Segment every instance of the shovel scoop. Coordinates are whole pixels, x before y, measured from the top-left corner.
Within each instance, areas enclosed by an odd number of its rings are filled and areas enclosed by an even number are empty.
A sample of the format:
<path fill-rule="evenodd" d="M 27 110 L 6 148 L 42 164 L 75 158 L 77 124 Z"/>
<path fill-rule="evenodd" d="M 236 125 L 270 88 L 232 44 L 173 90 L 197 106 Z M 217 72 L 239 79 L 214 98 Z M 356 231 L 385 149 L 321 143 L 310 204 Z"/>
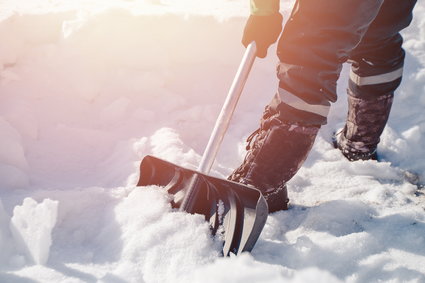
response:
<path fill-rule="evenodd" d="M 267 203 L 259 190 L 239 183 L 210 176 L 208 174 L 213 164 L 219 148 L 232 116 L 256 56 L 256 50 L 255 41 L 248 46 L 211 135 L 200 164 L 197 170 L 188 169 L 149 155 L 142 159 L 140 167 L 140 176 L 137 186 L 157 185 L 165 188 L 167 192 L 173 196 L 172 207 L 194 214 L 202 214 L 210 224 L 211 233 L 224 241 L 222 253 L 225 257 L 232 253 L 237 255 L 245 251 L 251 251 L 259 237 L 267 219 L 268 213 Z"/>

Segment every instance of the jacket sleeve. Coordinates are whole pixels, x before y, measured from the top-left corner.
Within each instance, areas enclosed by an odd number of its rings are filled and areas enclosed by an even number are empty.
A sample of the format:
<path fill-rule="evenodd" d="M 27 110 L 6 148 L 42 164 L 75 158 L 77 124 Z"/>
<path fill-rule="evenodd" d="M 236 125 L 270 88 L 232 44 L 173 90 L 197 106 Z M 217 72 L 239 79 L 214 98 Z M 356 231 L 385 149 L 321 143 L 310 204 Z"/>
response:
<path fill-rule="evenodd" d="M 279 12 L 279 0 L 251 0 L 250 4 L 251 12 L 252 15 L 265 16 L 273 14 Z"/>

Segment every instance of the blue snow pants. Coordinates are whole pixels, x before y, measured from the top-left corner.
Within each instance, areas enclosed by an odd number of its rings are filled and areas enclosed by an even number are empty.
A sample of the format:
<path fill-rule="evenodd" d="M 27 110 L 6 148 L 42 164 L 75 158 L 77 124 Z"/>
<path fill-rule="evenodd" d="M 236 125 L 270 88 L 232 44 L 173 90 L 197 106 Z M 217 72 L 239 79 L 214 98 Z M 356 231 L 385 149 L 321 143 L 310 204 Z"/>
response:
<path fill-rule="evenodd" d="M 281 120 L 291 123 L 320 126 L 326 124 L 330 105 L 337 100 L 336 89 L 336 83 L 344 62 L 352 62 L 349 83 L 349 89 L 352 94 L 360 98 L 375 97 L 393 92 L 400 84 L 402 75 L 405 53 L 402 47 L 402 37 L 399 32 L 410 24 L 416 0 L 297 0 L 289 19 L 285 26 L 278 44 L 278 56 L 280 60 L 277 69 L 277 75 L 279 79 L 279 86 L 278 91 L 269 105 L 273 109 L 278 112 Z"/>

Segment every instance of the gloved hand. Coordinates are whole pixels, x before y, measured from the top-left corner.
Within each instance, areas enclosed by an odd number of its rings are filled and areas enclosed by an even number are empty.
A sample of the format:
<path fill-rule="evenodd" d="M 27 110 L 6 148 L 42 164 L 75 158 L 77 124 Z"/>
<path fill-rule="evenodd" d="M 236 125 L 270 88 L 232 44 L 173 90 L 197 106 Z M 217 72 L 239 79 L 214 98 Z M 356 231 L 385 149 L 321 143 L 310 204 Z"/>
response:
<path fill-rule="evenodd" d="M 255 41 L 257 46 L 257 57 L 263 58 L 266 57 L 269 46 L 276 42 L 282 30 L 282 23 L 283 17 L 279 12 L 274 14 L 265 16 L 251 15 L 248 19 L 246 23 L 242 40 L 243 45 L 246 47 L 253 41 Z"/>

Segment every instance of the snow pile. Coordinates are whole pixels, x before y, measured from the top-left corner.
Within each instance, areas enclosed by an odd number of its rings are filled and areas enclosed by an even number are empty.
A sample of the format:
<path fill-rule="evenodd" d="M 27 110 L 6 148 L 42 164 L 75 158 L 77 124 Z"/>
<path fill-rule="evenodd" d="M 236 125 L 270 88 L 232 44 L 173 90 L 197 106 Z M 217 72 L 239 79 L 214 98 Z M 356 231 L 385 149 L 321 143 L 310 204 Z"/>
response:
<path fill-rule="evenodd" d="M 39 204 L 34 200 L 30 198 L 25 198 L 22 206 L 16 206 L 14 209 L 14 213 L 11 219 L 11 230 L 16 242 L 19 242 L 19 248 L 22 252 L 26 253 L 29 259 L 36 264 L 46 264 L 49 255 L 50 247 L 52 242 L 51 235 L 52 230 L 56 223 L 57 215 L 58 202 L 46 199 L 41 203 Z"/>
<path fill-rule="evenodd" d="M 330 135 L 344 124 L 346 112 L 345 92 L 348 66 L 344 68 L 339 85 L 339 101 L 333 106 L 328 125 L 323 128 L 305 165 L 289 183 L 291 210 L 271 215 L 253 252 L 239 257 L 219 258 L 220 241 L 209 236 L 208 226 L 200 216 L 176 212 L 169 205 L 170 197 L 158 187 L 137 188 L 138 166 L 145 155 L 151 154 L 189 168 L 196 168 L 214 123 L 244 50 L 239 41 L 248 9 L 246 1 L 142 1 L 81 1 L 2 1 L 0 32 L 0 44 L 0 251 L 0 282 L 16 282 L 34 280 L 41 282 L 235 282 L 312 282 L 425 281 L 425 219 L 423 190 L 404 180 L 405 168 L 417 172 L 423 180 L 425 171 L 423 142 L 425 135 L 424 99 L 425 69 L 424 4 L 419 2 L 412 26 L 404 32 L 408 52 L 403 83 L 396 95 L 393 112 L 378 149 L 385 162 L 348 162 L 330 143 Z M 264 106 L 272 97 L 277 84 L 274 72 L 276 57 L 272 52 L 266 60 L 257 60 L 212 172 L 216 176 L 225 177 L 244 158 L 244 139 L 255 129 Z"/>
<path fill-rule="evenodd" d="M 116 207 L 116 219 L 123 231 L 121 238 L 123 242 L 122 256 L 114 274 L 120 277 L 124 278 L 130 275 L 134 276 L 134 281 L 141 277 L 148 282 L 164 282 L 174 277 L 178 278 L 190 271 L 212 261 L 214 257 L 218 256 L 219 247 L 213 250 L 214 244 L 209 236 L 209 229 L 202 216 L 187 217 L 186 213 L 170 213 L 170 208 L 163 194 L 155 188 L 149 191 L 133 190 L 127 198 Z M 161 200 L 153 203 L 157 198 Z M 190 242 L 190 249 L 186 248 Z M 137 219 L 133 219 L 137 215 Z"/>

